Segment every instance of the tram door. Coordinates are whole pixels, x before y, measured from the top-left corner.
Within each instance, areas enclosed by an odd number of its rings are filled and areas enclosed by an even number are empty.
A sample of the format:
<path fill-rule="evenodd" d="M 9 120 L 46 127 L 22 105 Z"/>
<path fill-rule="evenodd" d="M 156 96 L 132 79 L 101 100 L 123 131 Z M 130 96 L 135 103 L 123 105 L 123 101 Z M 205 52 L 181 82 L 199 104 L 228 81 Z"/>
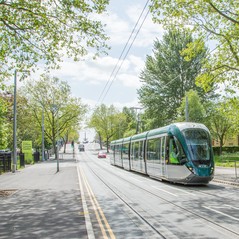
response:
<path fill-rule="evenodd" d="M 165 136 L 161 138 L 161 153 L 160 151 L 161 157 L 161 174 L 163 177 L 167 177 L 167 172 L 166 157 L 166 147 L 167 149 L 166 145 L 167 139 L 166 141 L 166 136 Z"/>

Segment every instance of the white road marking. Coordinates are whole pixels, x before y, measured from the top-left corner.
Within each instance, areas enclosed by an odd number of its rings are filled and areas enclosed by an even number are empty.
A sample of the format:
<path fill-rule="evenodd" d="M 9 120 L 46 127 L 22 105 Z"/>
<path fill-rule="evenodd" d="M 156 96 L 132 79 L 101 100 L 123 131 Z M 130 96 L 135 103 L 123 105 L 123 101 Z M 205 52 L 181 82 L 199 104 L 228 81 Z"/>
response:
<path fill-rule="evenodd" d="M 152 187 L 156 189 L 164 192 L 174 196 L 177 197 L 178 197 L 178 195 L 170 192 L 166 190 L 164 190 L 160 188 L 153 186 Z"/>
<path fill-rule="evenodd" d="M 169 187 L 175 190 L 182 191 L 182 192 L 188 194 L 196 196 L 195 195 L 195 194 L 182 189 L 177 188 L 172 186 L 167 185 L 167 187 Z"/>
<path fill-rule="evenodd" d="M 129 177 L 132 179 L 139 182 L 144 182 L 133 177 Z"/>
<path fill-rule="evenodd" d="M 209 207 L 203 206 L 203 207 L 207 209 L 215 212 L 219 214 L 223 215 L 232 219 L 235 220 L 239 221 L 239 218 L 234 217 L 227 214 L 214 209 Z"/>
<path fill-rule="evenodd" d="M 82 183 L 80 175 L 79 166 L 77 166 L 78 182 L 79 180 L 80 189 L 82 200 L 82 204 L 85 218 L 86 228 L 88 236 L 89 239 L 95 239 L 93 228 L 90 217 L 88 211 L 88 207 L 87 205 L 85 196 Z"/>

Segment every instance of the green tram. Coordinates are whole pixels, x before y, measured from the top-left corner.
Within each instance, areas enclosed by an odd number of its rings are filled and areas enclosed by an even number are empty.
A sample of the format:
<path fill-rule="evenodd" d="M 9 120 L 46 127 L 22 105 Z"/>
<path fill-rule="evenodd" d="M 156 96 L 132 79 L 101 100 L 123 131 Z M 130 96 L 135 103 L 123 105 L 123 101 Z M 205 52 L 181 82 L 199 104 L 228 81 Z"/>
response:
<path fill-rule="evenodd" d="M 111 151 L 110 161 L 112 165 L 118 166 L 130 171 L 133 171 L 145 174 L 151 177 L 176 183 L 198 185 L 208 184 L 213 179 L 214 171 L 214 164 L 210 133 L 206 126 L 202 124 L 185 122 L 183 123 L 176 123 L 160 128 L 155 129 L 135 135 L 130 137 L 112 141 L 110 145 L 110 153 Z"/>

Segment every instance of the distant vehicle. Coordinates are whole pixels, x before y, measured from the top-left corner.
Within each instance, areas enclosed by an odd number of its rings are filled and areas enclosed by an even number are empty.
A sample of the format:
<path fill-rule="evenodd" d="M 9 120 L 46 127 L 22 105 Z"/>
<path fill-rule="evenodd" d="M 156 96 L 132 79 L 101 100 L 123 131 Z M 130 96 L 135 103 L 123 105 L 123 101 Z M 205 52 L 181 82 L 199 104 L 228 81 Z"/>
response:
<path fill-rule="evenodd" d="M 98 158 L 106 158 L 107 156 L 105 152 L 100 151 L 98 154 Z"/>
<path fill-rule="evenodd" d="M 130 137 L 112 141 L 110 146 L 112 155 L 110 156 L 111 164 L 118 166 L 130 171 L 136 171 L 148 175 L 148 176 L 175 183 L 198 185 L 209 183 L 213 178 L 214 174 L 214 163 L 210 132 L 204 124 L 186 123 L 176 123 L 160 128 L 141 133 Z"/>
<path fill-rule="evenodd" d="M 84 145 L 83 144 L 79 144 L 78 148 L 80 152 L 81 151 L 85 151 Z"/>

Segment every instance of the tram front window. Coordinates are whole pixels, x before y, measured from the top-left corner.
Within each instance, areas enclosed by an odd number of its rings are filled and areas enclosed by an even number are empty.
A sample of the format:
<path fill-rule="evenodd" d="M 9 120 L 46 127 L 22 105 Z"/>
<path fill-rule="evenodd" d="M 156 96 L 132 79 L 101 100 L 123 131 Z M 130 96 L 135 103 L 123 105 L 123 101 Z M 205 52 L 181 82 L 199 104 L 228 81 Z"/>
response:
<path fill-rule="evenodd" d="M 208 133 L 204 130 L 200 129 L 189 129 L 191 130 L 186 130 L 183 132 L 186 140 L 187 145 L 191 155 L 193 161 L 197 161 L 200 163 L 206 163 L 210 161 L 210 144 L 209 137 Z"/>

